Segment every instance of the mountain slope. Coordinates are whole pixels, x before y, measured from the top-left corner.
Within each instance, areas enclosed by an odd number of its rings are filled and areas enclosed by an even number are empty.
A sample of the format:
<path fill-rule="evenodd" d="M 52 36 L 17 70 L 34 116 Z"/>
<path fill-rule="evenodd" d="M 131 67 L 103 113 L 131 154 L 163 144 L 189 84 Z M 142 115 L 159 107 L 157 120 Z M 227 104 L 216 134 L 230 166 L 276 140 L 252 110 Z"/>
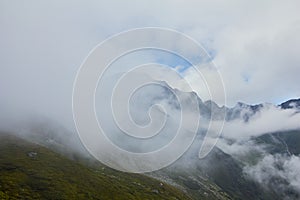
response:
<path fill-rule="evenodd" d="M 175 182 L 185 188 L 188 192 L 195 199 L 250 199 L 248 200 L 257 199 L 280 199 L 273 194 L 265 190 L 258 184 L 244 176 L 243 172 L 243 168 L 239 162 L 229 155 L 216 147 L 206 158 L 200 160 L 196 155 L 191 155 L 187 158 L 183 156 L 183 157 L 169 167 L 165 169 L 155 173 L 159 174 L 159 177 L 163 177 L 171 182 Z"/>
<path fill-rule="evenodd" d="M 292 131 L 278 132 L 265 134 L 259 137 L 255 138 L 256 142 L 258 143 L 262 143 L 267 145 L 267 149 L 269 153 L 275 154 L 276 153 L 292 155 L 300 155 L 300 130 L 290 130 Z"/>
<path fill-rule="evenodd" d="M 16 137 L 0 134 L 1 145 L 0 148 L 0 199 L 188 199 L 190 198 L 178 189 L 148 177 L 141 175 L 123 173 L 115 171 L 105 167 L 88 167 L 80 163 L 68 159 L 46 148 L 25 141 Z"/>

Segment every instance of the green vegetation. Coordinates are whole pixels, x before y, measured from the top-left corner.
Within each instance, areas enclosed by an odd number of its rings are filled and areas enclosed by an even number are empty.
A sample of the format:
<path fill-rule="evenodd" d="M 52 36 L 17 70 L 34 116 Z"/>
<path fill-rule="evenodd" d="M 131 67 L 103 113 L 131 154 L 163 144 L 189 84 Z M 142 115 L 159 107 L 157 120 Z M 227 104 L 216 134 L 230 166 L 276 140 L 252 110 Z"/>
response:
<path fill-rule="evenodd" d="M 144 175 L 124 173 L 108 168 L 97 162 L 88 158 L 83 158 L 79 156 L 70 156 L 74 159 L 70 159 L 63 155 L 50 150 L 39 145 L 33 144 L 22 139 L 6 134 L 0 134 L 0 200 L 13 199 L 108 199 L 146 199 L 201 199 L 206 200 L 221 199 L 225 200 L 234 199 L 278 199 L 274 191 L 266 191 L 254 182 L 246 178 L 243 173 L 241 163 L 230 156 L 221 151 L 216 148 L 205 160 L 193 159 L 192 167 L 180 170 L 176 165 L 159 171 L 154 173 L 154 177 L 162 177 L 161 180 L 170 180 L 180 188 L 174 187 L 162 182 Z M 284 133 L 278 133 L 266 134 L 253 140 L 258 144 L 264 144 L 269 152 L 272 154 L 289 152 L 296 155 L 300 154 L 299 136 L 299 131 L 288 131 Z M 251 163 L 256 163 L 261 156 L 255 152 L 244 157 Z"/>
<path fill-rule="evenodd" d="M 46 148 L 25 141 L 16 137 L 0 134 L 0 139 L 1 143 L 0 150 L 0 199 L 94 199 L 144 199 L 190 199 L 181 190 L 143 175 L 135 174 L 122 173 L 97 164 L 97 167 L 88 167 L 84 164 L 69 159 Z"/>

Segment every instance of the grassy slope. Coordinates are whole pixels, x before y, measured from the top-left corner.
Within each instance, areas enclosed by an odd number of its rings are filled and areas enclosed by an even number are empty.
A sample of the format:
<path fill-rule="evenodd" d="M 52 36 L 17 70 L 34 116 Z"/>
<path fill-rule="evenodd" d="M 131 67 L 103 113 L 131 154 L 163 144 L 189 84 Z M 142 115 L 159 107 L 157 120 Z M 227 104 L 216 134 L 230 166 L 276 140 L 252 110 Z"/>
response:
<path fill-rule="evenodd" d="M 0 134 L 0 199 L 189 199 L 186 195 L 176 188 L 165 184 L 160 187 L 160 182 L 151 178 L 142 175 L 122 173 L 110 169 L 105 167 L 97 168 L 87 167 L 84 165 L 66 158 L 45 148 L 11 136 Z M 31 152 L 37 152 L 37 155 L 32 157 L 27 155 Z"/>

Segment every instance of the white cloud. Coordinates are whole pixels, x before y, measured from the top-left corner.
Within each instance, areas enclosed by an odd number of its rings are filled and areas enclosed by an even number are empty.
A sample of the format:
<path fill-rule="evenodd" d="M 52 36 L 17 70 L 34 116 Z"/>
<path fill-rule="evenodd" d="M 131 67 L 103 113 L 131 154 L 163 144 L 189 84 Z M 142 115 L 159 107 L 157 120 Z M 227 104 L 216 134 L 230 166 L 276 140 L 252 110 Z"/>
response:
<path fill-rule="evenodd" d="M 232 121 L 226 122 L 223 131 L 223 137 L 232 139 L 241 140 L 246 140 L 250 138 L 250 137 L 254 137 L 259 136 L 266 133 L 299 129 L 300 127 L 300 114 L 295 112 L 296 110 L 291 109 L 283 110 L 277 107 L 268 105 L 264 107 L 261 111 L 257 112 L 248 122 L 244 122 L 244 120 L 240 118 Z"/>
<path fill-rule="evenodd" d="M 5 108 L 24 107 L 57 118 L 64 116 L 64 120 L 71 124 L 71 96 L 73 80 L 81 63 L 91 49 L 108 36 L 131 28 L 147 26 L 158 26 L 172 28 L 183 32 L 191 36 L 204 45 L 211 52 L 224 80 L 229 105 L 233 105 L 237 101 L 244 101 L 248 103 L 255 103 L 267 101 L 276 102 L 300 95 L 300 86 L 298 76 L 300 72 L 298 51 L 300 51 L 300 28 L 299 1 L 292 1 L 288 3 L 280 1 L 260 1 L 242 2 L 234 0 L 224 2 L 216 1 L 144 1 L 121 2 L 117 1 L 91 1 L 87 2 L 79 1 L 57 1 L 41 2 L 33 0 L 22 3 L 11 1 L 0 1 L 0 22 L 1 26 L 0 41 L 0 75 L 1 107 Z M 185 74 L 194 84 L 195 91 L 199 93 L 202 98 L 207 98 L 207 92 L 199 79 L 194 77 L 194 73 L 190 71 Z M 18 100 L 22 98 L 23 104 Z M 209 85 L 214 88 L 214 83 Z M 217 98 L 216 101 L 223 102 Z"/>
<path fill-rule="evenodd" d="M 273 187 L 272 189 L 277 192 L 283 192 L 288 190 L 286 189 L 290 187 L 292 188 L 300 193 L 300 158 L 297 156 L 286 157 L 281 155 L 267 155 L 259 162 L 253 166 L 248 166 L 244 168 L 244 172 L 266 187 Z M 274 178 L 279 178 L 287 181 L 287 183 L 276 181 L 276 183 L 274 182 Z"/>

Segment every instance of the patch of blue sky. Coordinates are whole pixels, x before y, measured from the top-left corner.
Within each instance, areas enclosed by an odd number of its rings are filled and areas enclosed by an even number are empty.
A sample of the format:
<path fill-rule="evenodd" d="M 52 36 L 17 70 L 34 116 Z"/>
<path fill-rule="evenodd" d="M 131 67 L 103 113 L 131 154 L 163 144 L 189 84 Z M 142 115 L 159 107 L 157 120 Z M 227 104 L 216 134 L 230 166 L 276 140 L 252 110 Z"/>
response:
<path fill-rule="evenodd" d="M 182 73 L 186 70 L 192 66 L 192 63 L 197 64 L 199 64 L 211 61 L 212 57 L 206 55 L 204 56 L 194 55 L 190 56 L 189 60 L 181 56 L 168 51 L 158 49 L 154 49 L 148 48 L 150 49 L 142 49 L 131 52 L 118 58 L 112 65 L 116 66 L 117 68 L 125 70 L 142 64 L 151 63 L 156 63 L 164 65 L 172 68 L 177 70 L 178 72 Z M 211 52 L 207 52 L 210 53 L 214 53 L 212 50 Z"/>

